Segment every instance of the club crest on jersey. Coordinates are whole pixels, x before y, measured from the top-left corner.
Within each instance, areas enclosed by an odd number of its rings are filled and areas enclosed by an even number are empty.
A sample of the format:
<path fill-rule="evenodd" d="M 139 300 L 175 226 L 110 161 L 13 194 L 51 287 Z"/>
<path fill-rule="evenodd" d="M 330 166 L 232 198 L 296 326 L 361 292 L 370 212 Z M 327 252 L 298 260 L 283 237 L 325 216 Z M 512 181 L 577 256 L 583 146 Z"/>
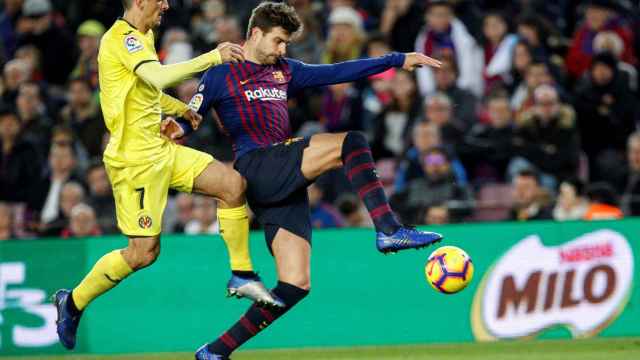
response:
<path fill-rule="evenodd" d="M 256 100 L 264 101 L 275 100 L 287 100 L 287 92 L 283 90 L 275 88 L 260 88 L 253 90 L 246 90 L 244 93 L 246 97 L 249 102 Z"/>
<path fill-rule="evenodd" d="M 203 102 L 203 95 L 199 93 L 195 95 L 194 95 L 192 99 L 190 101 L 188 105 L 190 109 L 197 112 L 200 108 Z"/>
<path fill-rule="evenodd" d="M 143 229 L 147 229 L 151 227 L 152 225 L 152 218 L 146 215 L 141 215 L 138 220 L 138 225 Z"/>
<path fill-rule="evenodd" d="M 274 78 L 274 80 L 280 83 L 284 83 L 285 82 L 285 78 L 283 72 L 281 71 L 274 71 L 272 74 Z"/>
<path fill-rule="evenodd" d="M 127 35 L 124 40 L 124 44 L 126 48 L 129 53 L 134 53 L 143 49 L 143 44 L 139 41 L 135 35 Z"/>

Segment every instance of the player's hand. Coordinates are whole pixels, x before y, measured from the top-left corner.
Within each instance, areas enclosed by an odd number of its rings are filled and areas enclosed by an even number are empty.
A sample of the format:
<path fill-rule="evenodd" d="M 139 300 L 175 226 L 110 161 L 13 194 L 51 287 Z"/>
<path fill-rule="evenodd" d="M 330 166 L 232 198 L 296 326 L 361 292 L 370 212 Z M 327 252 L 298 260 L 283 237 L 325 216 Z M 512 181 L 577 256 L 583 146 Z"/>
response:
<path fill-rule="evenodd" d="M 441 65 L 441 61 L 432 58 L 420 53 L 412 52 L 414 53 L 409 53 L 405 54 L 405 61 L 403 65 L 403 69 L 410 71 L 412 71 L 419 67 L 426 66 L 424 65 L 439 68 Z"/>
<path fill-rule="evenodd" d="M 220 44 L 215 48 L 219 51 L 223 62 L 232 62 L 234 63 L 241 62 L 245 61 L 243 48 L 240 45 L 228 42 L 224 42 Z"/>
<path fill-rule="evenodd" d="M 187 110 L 188 111 L 181 116 L 188 121 L 189 121 L 191 126 L 194 131 L 197 130 L 203 119 L 201 115 L 191 109 Z"/>
<path fill-rule="evenodd" d="M 162 135 L 173 141 L 181 138 L 185 135 L 184 131 L 177 122 L 175 118 L 172 117 L 168 117 L 161 121 L 161 126 L 160 130 Z"/>

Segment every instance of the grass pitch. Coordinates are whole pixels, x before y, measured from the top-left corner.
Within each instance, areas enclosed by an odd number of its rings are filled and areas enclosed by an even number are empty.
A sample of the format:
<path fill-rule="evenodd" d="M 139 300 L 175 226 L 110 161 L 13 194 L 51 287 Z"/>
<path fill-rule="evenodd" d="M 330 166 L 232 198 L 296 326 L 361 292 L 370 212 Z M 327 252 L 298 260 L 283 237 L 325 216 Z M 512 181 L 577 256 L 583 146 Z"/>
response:
<path fill-rule="evenodd" d="M 479 343 L 377 347 L 331 348 L 321 348 L 292 350 L 246 351 L 235 353 L 232 360 L 287 360 L 359 360 L 364 359 L 387 360 L 497 360 L 623 360 L 640 359 L 640 338 L 618 338 L 610 339 L 559 341 L 554 340 L 540 341 L 516 341 L 492 343 Z M 0 357 L 1 360 L 193 360 L 193 353 L 166 353 L 162 354 L 134 355 L 102 355 L 82 356 L 78 355 L 23 357 Z"/>

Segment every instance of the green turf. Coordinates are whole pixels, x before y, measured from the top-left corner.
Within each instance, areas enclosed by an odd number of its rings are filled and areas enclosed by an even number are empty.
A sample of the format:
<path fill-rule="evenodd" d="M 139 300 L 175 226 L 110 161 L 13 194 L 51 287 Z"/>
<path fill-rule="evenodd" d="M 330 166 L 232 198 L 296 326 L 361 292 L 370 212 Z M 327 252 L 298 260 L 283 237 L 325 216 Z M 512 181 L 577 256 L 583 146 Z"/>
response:
<path fill-rule="evenodd" d="M 254 351 L 240 352 L 233 357 L 234 360 L 270 360 L 274 359 L 311 360 L 329 359 L 344 360 L 368 359 L 393 360 L 416 360 L 420 359 L 439 360 L 565 360 L 625 360 L 640 359 L 640 338 L 618 338 L 616 339 L 580 340 L 572 341 L 519 341 L 491 343 L 404 346 L 392 347 L 366 347 L 292 350 Z M 24 357 L 0 357 L 3 360 L 185 360 L 193 360 L 193 353 L 175 353 L 171 354 L 102 356 L 78 356 Z"/>

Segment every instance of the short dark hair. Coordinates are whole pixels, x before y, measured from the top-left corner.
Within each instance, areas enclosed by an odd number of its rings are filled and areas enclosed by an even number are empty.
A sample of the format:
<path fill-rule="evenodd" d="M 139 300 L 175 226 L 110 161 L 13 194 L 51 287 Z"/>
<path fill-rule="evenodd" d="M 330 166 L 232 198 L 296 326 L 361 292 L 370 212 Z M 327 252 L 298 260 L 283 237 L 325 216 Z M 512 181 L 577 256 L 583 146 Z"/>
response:
<path fill-rule="evenodd" d="M 246 37 L 249 38 L 251 34 L 251 30 L 255 27 L 257 27 L 267 34 L 272 28 L 280 26 L 291 35 L 294 35 L 301 30 L 302 26 L 301 20 L 293 7 L 286 4 L 268 1 L 262 3 L 253 9 L 249 22 Z"/>
<path fill-rule="evenodd" d="M 533 169 L 529 168 L 525 168 L 517 173 L 518 178 L 519 177 L 525 177 L 532 178 L 537 182 L 535 183 L 540 184 L 540 181 L 538 172 Z"/>

